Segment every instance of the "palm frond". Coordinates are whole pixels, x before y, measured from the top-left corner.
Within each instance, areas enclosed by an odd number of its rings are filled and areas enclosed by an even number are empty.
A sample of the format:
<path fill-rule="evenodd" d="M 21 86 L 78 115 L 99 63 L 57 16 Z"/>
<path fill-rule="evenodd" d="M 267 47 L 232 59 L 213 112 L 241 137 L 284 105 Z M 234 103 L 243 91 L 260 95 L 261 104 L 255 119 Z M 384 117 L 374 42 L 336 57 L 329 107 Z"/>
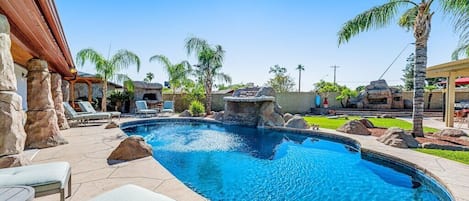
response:
<path fill-rule="evenodd" d="M 111 64 L 116 72 L 127 68 L 131 65 L 136 65 L 137 69 L 137 72 L 139 72 L 140 68 L 140 59 L 136 54 L 132 52 L 127 50 L 121 49 L 114 55 L 112 57 L 110 61 Z"/>
<path fill-rule="evenodd" d="M 391 0 L 391 1 L 380 6 L 374 7 L 358 15 L 353 19 L 345 23 L 341 29 L 338 33 L 338 43 L 339 45 L 343 43 L 348 42 L 352 37 L 357 35 L 362 32 L 367 31 L 371 29 L 376 29 L 381 28 L 389 24 L 396 16 L 400 7 L 406 5 L 411 4 L 417 6 L 414 2 L 406 0 Z"/>
<path fill-rule="evenodd" d="M 186 39 L 185 45 L 187 52 L 188 55 L 192 54 L 194 52 L 198 55 L 199 53 L 205 49 L 209 49 L 209 45 L 206 40 L 195 37 L 191 37 Z"/>
<path fill-rule="evenodd" d="M 398 24 L 398 25 L 404 28 L 408 31 L 412 30 L 414 25 L 415 19 L 418 13 L 418 7 L 413 7 L 409 9 L 400 17 Z"/>
<path fill-rule="evenodd" d="M 460 56 L 462 56 L 469 57 L 469 43 L 464 43 L 466 44 L 459 44 L 457 48 L 453 51 L 452 55 L 452 59 L 454 60 L 458 60 Z"/>
<path fill-rule="evenodd" d="M 103 56 L 96 51 L 90 48 L 86 48 L 88 49 L 83 49 L 78 52 L 76 56 L 76 62 L 78 66 L 82 66 L 84 65 L 86 61 L 90 61 L 92 63 L 96 65 L 102 65 L 104 60 L 105 60 Z"/>
<path fill-rule="evenodd" d="M 216 75 L 216 79 L 221 82 L 225 82 L 226 83 L 231 84 L 232 80 L 232 78 L 228 75 L 224 73 L 217 73 Z"/>
<path fill-rule="evenodd" d="M 155 55 L 151 57 L 149 61 L 151 62 L 156 61 L 163 65 L 166 71 L 169 71 L 169 68 L 171 68 L 172 64 L 166 56 L 162 55 Z"/>

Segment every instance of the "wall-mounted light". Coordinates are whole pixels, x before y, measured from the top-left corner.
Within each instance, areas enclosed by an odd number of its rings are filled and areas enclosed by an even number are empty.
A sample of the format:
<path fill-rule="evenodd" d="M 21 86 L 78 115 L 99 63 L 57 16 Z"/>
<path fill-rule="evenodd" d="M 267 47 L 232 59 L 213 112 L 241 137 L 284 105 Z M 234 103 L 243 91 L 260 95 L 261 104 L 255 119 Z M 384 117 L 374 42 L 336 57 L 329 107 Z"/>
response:
<path fill-rule="evenodd" d="M 77 71 L 75 67 L 71 67 L 73 68 L 70 68 L 70 72 L 73 74 L 77 73 Z"/>

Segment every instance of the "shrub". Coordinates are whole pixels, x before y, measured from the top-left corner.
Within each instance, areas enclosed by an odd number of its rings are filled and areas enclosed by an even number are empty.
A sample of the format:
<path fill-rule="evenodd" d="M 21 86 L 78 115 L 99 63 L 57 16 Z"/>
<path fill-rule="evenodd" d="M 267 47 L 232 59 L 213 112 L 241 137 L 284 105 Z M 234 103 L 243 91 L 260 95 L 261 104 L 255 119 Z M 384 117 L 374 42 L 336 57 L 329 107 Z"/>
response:
<path fill-rule="evenodd" d="M 196 101 L 192 101 L 189 107 L 190 112 L 195 116 L 199 116 L 201 114 L 205 112 L 205 109 L 202 103 L 198 101 L 194 100 Z"/>

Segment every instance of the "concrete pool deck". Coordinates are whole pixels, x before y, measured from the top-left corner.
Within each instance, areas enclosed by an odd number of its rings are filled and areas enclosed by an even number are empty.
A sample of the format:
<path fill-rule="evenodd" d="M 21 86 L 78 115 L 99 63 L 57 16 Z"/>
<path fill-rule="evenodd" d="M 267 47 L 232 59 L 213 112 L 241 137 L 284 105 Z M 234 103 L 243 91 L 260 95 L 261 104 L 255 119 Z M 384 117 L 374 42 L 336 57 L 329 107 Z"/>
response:
<path fill-rule="evenodd" d="M 104 124 L 98 126 L 78 127 L 62 131 L 63 136 L 68 140 L 70 144 L 40 150 L 33 159 L 33 163 L 42 163 L 56 161 L 68 161 L 72 168 L 72 196 L 66 200 L 87 200 L 97 195 L 125 184 L 135 184 L 168 196 L 176 200 L 206 200 L 201 196 L 194 192 L 178 180 L 155 160 L 151 157 L 109 166 L 105 158 L 109 155 L 126 135 L 119 129 L 104 129 Z M 359 142 L 363 150 L 384 153 L 390 156 L 403 159 L 422 168 L 438 178 L 448 189 L 457 201 L 469 201 L 469 166 L 464 164 L 406 149 L 401 149 L 390 147 L 378 142 L 375 137 L 352 135 L 321 128 L 321 131 L 351 138 Z M 41 201 L 58 200 L 58 193 L 34 199 Z M 137 120 L 136 118 L 122 118 L 119 123 Z"/>

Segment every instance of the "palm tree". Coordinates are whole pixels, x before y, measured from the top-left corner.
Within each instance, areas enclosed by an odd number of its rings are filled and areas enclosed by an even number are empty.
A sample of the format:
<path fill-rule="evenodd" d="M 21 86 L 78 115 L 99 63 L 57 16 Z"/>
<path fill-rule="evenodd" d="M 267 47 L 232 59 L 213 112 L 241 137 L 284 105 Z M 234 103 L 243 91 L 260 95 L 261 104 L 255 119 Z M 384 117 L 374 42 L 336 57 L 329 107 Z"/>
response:
<path fill-rule="evenodd" d="M 106 59 L 101 54 L 94 50 L 89 48 L 87 49 L 83 49 L 78 52 L 76 58 L 76 62 L 78 66 L 83 66 L 86 61 L 93 63 L 98 76 L 103 80 L 102 94 L 103 93 L 101 106 L 101 110 L 105 112 L 107 104 L 107 84 L 109 80 L 122 81 L 127 84 L 131 84 L 130 79 L 127 75 L 118 73 L 120 71 L 126 69 L 131 65 L 136 65 L 138 73 L 140 66 L 140 60 L 138 56 L 132 52 L 122 49 L 120 50 L 110 58 Z"/>
<path fill-rule="evenodd" d="M 461 56 L 469 57 L 469 13 L 466 12 L 465 14 L 456 21 L 455 30 L 455 31 L 460 32 L 460 38 L 459 43 L 457 47 L 452 54 L 453 61 L 454 60 L 458 60 L 460 55 Z"/>
<path fill-rule="evenodd" d="M 297 70 L 299 71 L 299 79 L 298 92 L 301 92 L 301 71 L 302 71 L 306 70 L 304 69 L 304 65 L 299 64 L 296 69 Z"/>
<path fill-rule="evenodd" d="M 171 63 L 168 58 L 163 55 L 155 55 L 150 58 L 150 62 L 156 61 L 160 62 L 168 75 L 169 79 L 168 82 L 170 83 L 170 87 L 172 88 L 173 95 L 172 100 L 175 101 L 175 90 L 180 87 L 181 87 L 184 82 L 184 81 L 188 79 L 187 77 L 191 71 L 192 71 L 191 66 L 188 61 L 183 61 L 179 63 L 175 64 Z"/>
<path fill-rule="evenodd" d="M 431 29 L 431 20 L 434 13 L 431 8 L 435 5 L 441 6 L 444 13 L 454 17 L 456 20 L 461 18 L 468 9 L 469 1 L 465 0 L 439 0 L 437 5 L 434 0 L 421 0 L 417 1 L 407 0 L 389 0 L 388 2 L 370 9 L 358 15 L 353 19 L 345 23 L 338 33 L 338 41 L 339 45 L 349 41 L 352 37 L 357 35 L 361 32 L 384 27 L 394 20 L 401 10 L 405 12 L 400 16 L 398 23 L 401 27 L 407 28 L 407 30 L 413 30 L 413 34 L 415 39 L 415 56 L 416 54 L 414 81 L 413 114 L 413 132 L 414 137 L 423 137 L 423 127 L 422 123 L 423 119 L 424 103 L 424 90 L 426 73 L 427 57 L 427 44 Z"/>
<path fill-rule="evenodd" d="M 146 77 L 144 79 L 145 82 L 151 82 L 153 80 L 154 76 L 154 74 L 150 72 L 149 71 L 146 75 Z"/>
<path fill-rule="evenodd" d="M 200 83 L 201 81 L 204 85 L 206 100 L 205 107 L 207 114 L 211 114 L 211 98 L 212 90 L 214 83 L 214 79 L 218 79 L 219 81 L 231 83 L 231 77 L 224 73 L 220 72 L 224 58 L 225 51 L 223 50 L 222 46 L 218 45 L 212 46 L 205 40 L 195 37 L 187 38 L 185 46 L 187 50 L 187 54 L 190 55 L 194 52 L 198 59 L 198 64 L 196 65 L 195 74 L 198 78 Z"/>

